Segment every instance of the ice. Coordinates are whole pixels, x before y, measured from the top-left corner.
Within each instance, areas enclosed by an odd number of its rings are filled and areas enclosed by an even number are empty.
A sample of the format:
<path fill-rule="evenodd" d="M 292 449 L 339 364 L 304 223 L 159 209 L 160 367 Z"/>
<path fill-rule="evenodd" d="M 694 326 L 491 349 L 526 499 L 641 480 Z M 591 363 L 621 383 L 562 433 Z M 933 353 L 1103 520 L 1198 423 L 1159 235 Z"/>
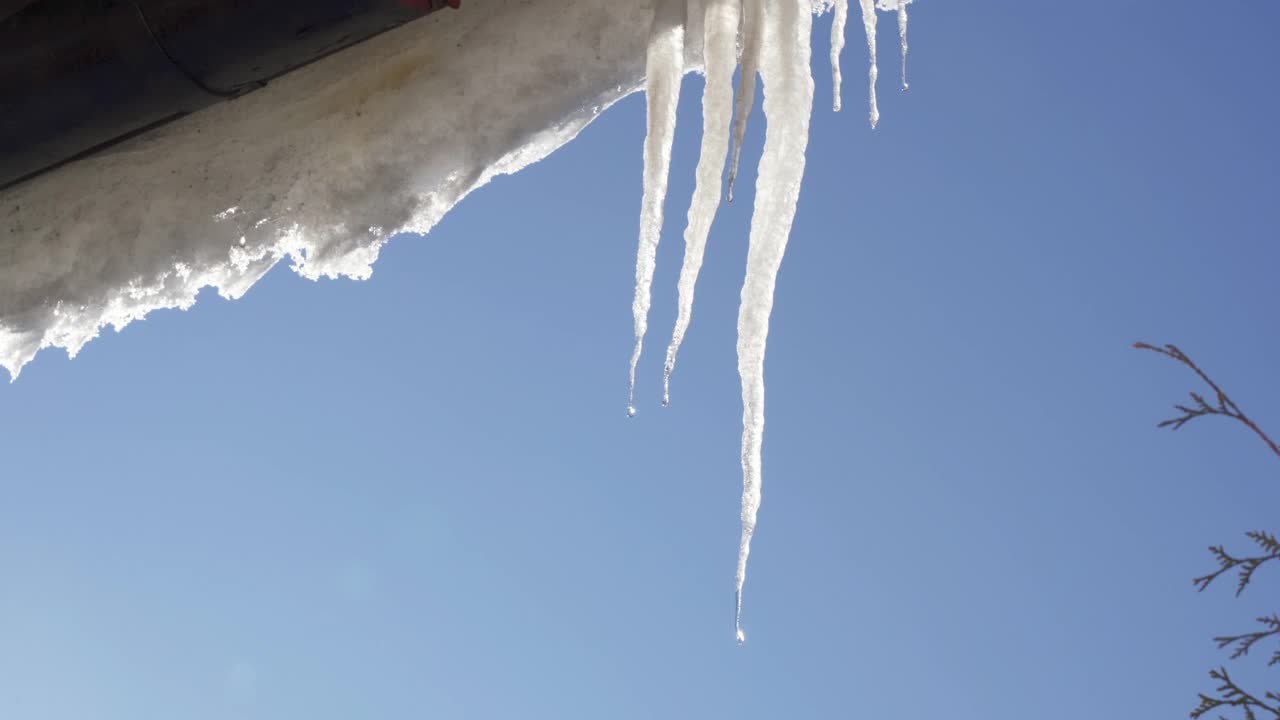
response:
<path fill-rule="evenodd" d="M 861 0 L 861 7 L 869 51 L 869 86 L 870 120 L 873 128 L 878 124 L 879 114 L 876 93 L 876 83 L 878 75 L 876 39 L 877 9 L 897 13 L 901 52 L 901 86 L 904 91 L 910 87 L 907 81 L 907 6 L 913 0 Z M 845 40 L 844 36 L 847 17 L 848 0 L 833 0 L 834 15 L 832 24 L 830 57 L 833 79 L 833 109 L 838 112 L 842 106 L 841 92 L 842 78 L 840 59 Z"/>
<path fill-rule="evenodd" d="M 897 9 L 898 24 L 899 30 L 901 54 L 901 86 L 904 91 L 909 90 L 909 85 L 907 77 L 907 65 L 908 43 L 907 37 L 908 23 L 908 16 L 907 5 L 911 0 L 900 0 Z"/>
<path fill-rule="evenodd" d="M 901 86 L 903 91 L 909 90 L 909 85 L 907 78 L 907 59 L 908 45 L 907 40 L 908 18 L 907 7 L 913 0 L 876 0 L 877 9 L 888 12 L 896 12 L 897 16 L 900 43 L 901 61 Z"/>
<path fill-rule="evenodd" d="M 499 0 L 468 4 L 463 12 L 436 14 L 316 63 L 239 100 L 215 106 L 105 153 L 0 192 L 0 361 L 13 377 L 41 348 L 58 346 L 73 354 L 108 324 L 119 329 L 159 308 L 188 308 L 206 285 L 228 298 L 239 297 L 276 264 L 287 258 L 301 276 L 368 278 L 383 244 L 395 233 L 426 233 L 467 194 L 501 174 L 516 172 L 565 144 L 611 104 L 643 86 L 649 94 L 634 314 L 636 341 L 631 364 L 628 413 L 634 413 L 635 370 L 645 332 L 664 203 L 681 76 L 704 61 L 703 140 L 687 222 L 677 318 L 664 368 L 664 399 L 679 348 L 689 328 L 696 281 L 718 205 L 726 153 L 730 200 L 759 74 L 767 128 L 758 173 L 739 317 L 737 351 L 743 403 L 741 533 L 735 580 L 735 636 L 742 643 L 742 591 L 761 499 L 765 348 L 777 276 L 795 213 L 804 167 L 813 94 L 810 55 L 812 12 L 832 7 L 832 0 L 546 0 L 540 3 Z M 907 0 L 860 0 L 870 57 L 870 115 L 876 125 L 876 10 L 897 13 L 906 89 Z M 835 106 L 840 107 L 839 61 L 849 0 L 834 0 L 832 54 Z M 731 93 L 738 33 L 742 38 L 737 97 Z M 439 63 L 438 50 L 448 47 L 449 63 Z"/>
<path fill-rule="evenodd" d="M 708 235 L 719 205 L 733 106 L 733 75 L 736 63 L 736 43 L 740 17 L 740 0 L 707 0 L 704 11 L 704 36 L 703 49 L 706 79 L 703 95 L 703 137 L 696 173 L 696 182 L 689 210 L 685 235 L 685 253 L 678 283 L 678 314 L 664 364 L 663 405 L 668 405 L 670 398 L 670 379 L 679 349 L 690 323 L 696 283 L 703 260 Z"/>
<path fill-rule="evenodd" d="M 633 310 L 635 338 L 629 373 L 628 416 L 635 416 L 635 378 L 637 364 L 641 355 L 651 300 L 651 288 L 663 219 L 680 84 L 684 69 L 684 39 L 685 3 L 681 0 L 657 0 L 650 32 L 646 64 L 647 133 L 644 143 L 643 191 Z"/>
<path fill-rule="evenodd" d="M 762 470 L 761 457 L 764 423 L 764 369 L 765 349 L 777 275 L 790 233 L 804 170 L 814 86 L 810 68 L 810 38 L 812 19 L 806 0 L 775 0 L 768 5 L 760 71 L 764 93 L 763 108 L 767 124 L 763 151 L 758 170 L 746 272 L 739 313 L 737 350 L 743 402 L 741 534 L 736 579 L 736 617 L 737 637 L 742 640 L 741 610 L 747 563 L 761 499 Z"/>
<path fill-rule="evenodd" d="M 832 67 L 833 87 L 833 111 L 838 112 L 842 109 L 841 91 L 842 79 L 840 60 L 840 56 L 845 43 L 845 31 L 848 9 L 848 0 L 835 0 L 830 43 L 830 62 Z"/>
<path fill-rule="evenodd" d="M 765 11 L 765 0 L 743 0 L 741 21 L 742 47 L 738 92 L 735 102 L 734 110 L 731 157 L 727 183 L 728 187 L 727 198 L 732 203 L 734 186 L 738 170 L 742 143 L 745 136 L 747 122 L 753 105 L 757 72 L 760 60 L 762 33 Z"/>
<path fill-rule="evenodd" d="M 876 93 L 876 84 L 878 76 L 876 38 L 876 27 L 877 21 L 875 0 L 860 0 L 863 20 L 869 53 L 869 115 L 871 128 L 875 128 L 878 124 L 879 114 Z"/>

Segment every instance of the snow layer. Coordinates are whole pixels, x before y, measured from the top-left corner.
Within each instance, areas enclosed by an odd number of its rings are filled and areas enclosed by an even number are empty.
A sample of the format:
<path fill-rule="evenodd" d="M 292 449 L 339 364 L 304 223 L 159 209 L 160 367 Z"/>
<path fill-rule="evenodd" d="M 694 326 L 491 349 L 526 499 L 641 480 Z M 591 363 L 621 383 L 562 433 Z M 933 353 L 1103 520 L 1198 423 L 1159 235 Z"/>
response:
<path fill-rule="evenodd" d="M 397 231 L 427 233 L 453 205 L 494 176 L 519 170 L 569 141 L 605 107 L 638 88 L 644 76 L 646 36 L 653 10 L 649 2 L 621 3 L 610 0 L 487 0 L 431 15 L 273 82 L 264 90 L 206 110 L 93 159 L 77 163 L 0 193 L 0 363 L 14 378 L 41 347 L 64 347 L 72 357 L 107 324 L 118 329 L 158 308 L 189 308 L 201 287 L 212 286 L 225 298 L 238 298 L 279 261 L 288 258 L 301 276 L 368 278 L 384 242 Z"/>

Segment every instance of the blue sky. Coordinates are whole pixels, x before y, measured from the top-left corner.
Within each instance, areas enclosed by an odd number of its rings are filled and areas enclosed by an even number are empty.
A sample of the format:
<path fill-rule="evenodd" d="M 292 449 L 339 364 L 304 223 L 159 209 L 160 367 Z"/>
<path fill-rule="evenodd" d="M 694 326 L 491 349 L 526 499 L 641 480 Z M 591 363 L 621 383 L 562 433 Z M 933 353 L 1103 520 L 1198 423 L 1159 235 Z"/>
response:
<path fill-rule="evenodd" d="M 816 107 L 805 188 L 780 282 L 769 348 L 764 500 L 746 589 L 746 645 L 733 644 L 732 585 L 738 530 L 740 401 L 733 344 L 752 183 L 717 217 L 669 410 L 659 407 L 662 353 L 674 315 L 683 223 L 698 149 L 700 78 L 685 81 L 637 418 L 624 417 L 644 103 L 633 95 L 552 158 L 470 196 L 427 237 L 401 237 L 387 247 L 370 282 L 309 282 L 278 269 L 237 303 L 207 293 L 190 312 L 163 312 L 90 344 L 74 362 L 46 352 L 0 393 L 0 639 L 0 717 L 28 720 L 735 717 L 1045 718 L 1185 716 L 1223 655 L 1210 640 L 1274 609 L 1274 576 L 1237 601 L 1225 585 L 1197 595 L 1189 580 L 1211 568 L 1207 544 L 1244 548 L 1242 532 L 1275 526 L 1277 460 L 1243 429 L 1211 417 L 1172 435 L 1153 427 L 1194 383 L 1184 368 L 1128 347 L 1135 340 L 1179 343 L 1262 425 L 1280 434 L 1280 341 L 1273 325 L 1280 222 L 1274 3 L 1104 3 L 922 2 L 913 9 L 910 94 L 897 93 L 893 18 L 882 18 L 881 128 L 866 128 L 861 35 L 850 25 L 844 113 L 830 113 L 826 16 L 815 23 Z M 754 169 L 764 124 L 756 117 L 743 166 Z M 1269 651 L 1233 666 L 1272 682 L 1260 667 Z"/>

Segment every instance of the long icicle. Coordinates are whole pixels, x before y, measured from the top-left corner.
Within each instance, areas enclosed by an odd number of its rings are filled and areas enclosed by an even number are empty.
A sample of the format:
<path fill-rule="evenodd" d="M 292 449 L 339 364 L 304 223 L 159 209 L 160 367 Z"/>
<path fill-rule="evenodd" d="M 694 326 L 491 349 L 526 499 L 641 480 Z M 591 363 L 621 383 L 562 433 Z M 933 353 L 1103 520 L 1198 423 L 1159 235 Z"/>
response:
<path fill-rule="evenodd" d="M 876 40 L 876 27 L 877 19 L 875 5 L 875 0 L 860 0 L 870 59 L 869 76 L 870 127 L 875 128 L 878 123 L 879 116 L 876 92 L 876 85 L 878 74 Z"/>
<path fill-rule="evenodd" d="M 743 432 L 742 445 L 743 489 L 741 515 L 741 536 L 736 577 L 735 607 L 736 637 L 741 643 L 745 638 L 741 623 L 742 595 L 748 557 L 761 499 L 761 455 L 764 424 L 764 355 L 777 275 L 790 233 L 804 171 L 814 87 L 810 68 L 811 0 L 773 0 L 769 3 L 761 73 L 764 90 L 763 108 L 767 124 L 765 142 L 759 166 L 747 262 L 747 272 L 742 290 L 738 326 L 737 355 L 743 395 Z"/>
<path fill-rule="evenodd" d="M 696 180 L 684 235 L 685 253 L 678 283 L 678 313 L 672 337 L 666 353 L 663 387 L 663 406 L 670 404 L 670 379 L 679 349 L 690 323 L 696 283 L 703 261 L 708 234 L 720 202 L 721 186 L 729 140 L 729 123 L 733 102 L 733 75 L 736 63 L 736 43 L 740 17 L 740 0 L 707 0 L 704 13 L 704 52 L 706 75 L 703 97 L 703 138 L 696 174 Z"/>
<path fill-rule="evenodd" d="M 907 91 L 909 87 L 907 76 L 907 63 L 908 43 L 907 39 L 908 21 L 907 0 L 901 0 L 897 10 L 901 52 L 901 87 L 903 91 Z"/>
<path fill-rule="evenodd" d="M 839 112 L 842 108 L 842 78 L 840 58 L 845 42 L 845 32 L 848 10 L 848 0 L 835 0 L 830 46 L 830 61 L 832 69 L 833 85 L 833 112 Z"/>
<path fill-rule="evenodd" d="M 760 62 L 762 35 L 762 28 L 765 12 L 765 0 L 743 0 L 742 23 L 743 48 L 740 66 L 740 73 L 737 97 L 735 102 L 730 165 L 728 176 L 728 200 L 732 203 L 734 186 L 738 170 L 742 144 L 749 116 L 753 105 L 756 85 L 756 77 Z"/>
<path fill-rule="evenodd" d="M 635 342 L 630 364 L 627 414 L 632 417 L 636 413 L 634 398 L 636 367 L 641 354 L 651 300 L 651 288 L 662 226 L 680 84 L 683 71 L 685 0 L 657 0 L 647 51 L 646 74 L 647 129 L 644 147 L 643 192 L 633 308 Z"/>

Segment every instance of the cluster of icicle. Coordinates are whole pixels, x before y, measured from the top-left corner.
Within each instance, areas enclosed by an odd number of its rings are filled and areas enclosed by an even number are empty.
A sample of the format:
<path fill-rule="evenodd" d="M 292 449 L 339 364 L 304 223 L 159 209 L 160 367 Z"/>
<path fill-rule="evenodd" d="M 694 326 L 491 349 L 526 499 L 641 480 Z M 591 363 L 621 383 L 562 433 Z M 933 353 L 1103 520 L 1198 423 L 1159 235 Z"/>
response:
<path fill-rule="evenodd" d="M 684 72 L 684 29 L 690 11 L 700 7 L 703 16 L 705 76 L 702 143 L 685 234 L 685 254 L 678 283 L 678 314 L 664 366 L 663 406 L 669 404 L 669 384 L 679 348 L 690 322 L 695 287 L 711 225 L 720 202 L 722 172 L 729 157 L 727 197 L 731 201 L 747 119 L 754 100 L 756 74 L 761 78 L 767 131 L 758 170 L 745 280 L 741 293 L 737 347 L 743 402 L 741 538 L 735 581 L 735 621 L 737 641 L 744 641 L 741 619 L 742 593 L 748 556 L 761 498 L 761 451 L 764 423 L 764 355 L 776 279 L 794 218 L 804 168 L 814 87 L 810 70 L 811 0 L 657 0 L 647 53 L 647 134 L 644 146 L 644 181 L 634 303 L 635 343 L 631 360 L 628 415 L 634 415 L 635 372 L 647 327 L 652 282 L 663 216 L 680 83 Z M 877 8 L 898 13 L 902 50 L 903 86 L 906 90 L 907 0 L 860 0 L 870 57 L 870 121 L 873 128 L 879 120 L 874 86 L 877 79 L 875 29 Z M 831 42 L 835 110 L 840 110 L 840 57 L 849 0 L 836 0 Z M 740 65 L 741 71 L 735 100 L 732 74 Z"/>

